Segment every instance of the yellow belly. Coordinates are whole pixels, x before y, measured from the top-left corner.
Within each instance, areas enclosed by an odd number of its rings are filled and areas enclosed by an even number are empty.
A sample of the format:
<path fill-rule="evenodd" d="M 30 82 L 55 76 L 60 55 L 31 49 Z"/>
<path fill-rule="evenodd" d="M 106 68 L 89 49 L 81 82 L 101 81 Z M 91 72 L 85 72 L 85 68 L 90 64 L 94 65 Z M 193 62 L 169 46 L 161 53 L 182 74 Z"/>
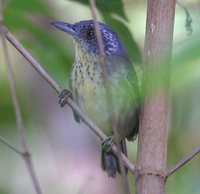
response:
<path fill-rule="evenodd" d="M 101 85 L 99 88 L 93 84 L 89 82 L 85 82 L 85 84 L 81 87 L 80 87 L 78 92 L 79 98 L 78 103 L 80 107 L 85 113 L 97 126 L 103 130 L 106 135 L 111 135 L 111 125 L 109 109 L 106 101 L 105 94 L 105 90 Z"/>
<path fill-rule="evenodd" d="M 134 123 L 132 123 L 132 117 L 134 112 L 135 106 L 134 98 L 130 84 L 126 79 L 119 80 L 119 75 L 113 73 L 111 78 L 109 76 L 109 95 L 111 92 L 111 98 L 109 98 L 109 101 L 112 101 L 112 107 L 111 107 L 107 97 L 106 90 L 103 84 L 102 75 L 97 67 L 93 65 L 96 63 L 91 63 L 90 59 L 87 60 L 87 63 L 83 63 L 83 59 L 76 62 L 73 68 L 71 76 L 71 88 L 74 99 L 83 112 L 100 128 L 104 131 L 105 134 L 109 136 L 112 135 L 112 123 L 111 118 L 115 117 L 118 123 L 118 129 L 121 140 L 122 139 L 129 134 L 132 129 L 133 129 Z"/>

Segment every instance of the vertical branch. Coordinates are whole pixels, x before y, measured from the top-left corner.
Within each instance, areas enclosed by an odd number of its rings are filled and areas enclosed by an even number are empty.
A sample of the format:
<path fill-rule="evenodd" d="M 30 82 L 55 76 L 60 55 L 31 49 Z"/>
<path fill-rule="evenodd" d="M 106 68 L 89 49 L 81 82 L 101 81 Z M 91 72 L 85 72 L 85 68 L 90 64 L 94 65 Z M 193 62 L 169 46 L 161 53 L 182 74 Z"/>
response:
<path fill-rule="evenodd" d="M 109 82 L 108 75 L 106 60 L 104 49 L 103 41 L 102 38 L 98 23 L 97 18 L 97 12 L 95 0 L 90 0 L 90 5 L 94 22 L 96 36 L 99 49 L 100 62 L 102 67 L 104 82 L 106 88 L 107 106 L 110 106 L 111 110 L 110 112 L 112 113 L 113 107 L 114 105 L 112 100 L 111 97 L 110 89 L 111 89 L 108 83 Z M 112 126 L 112 130 L 114 134 L 115 139 L 118 151 L 119 151 L 118 154 L 117 155 L 121 172 L 124 182 L 123 186 L 126 193 L 126 194 L 130 194 L 130 190 L 128 180 L 128 178 L 126 174 L 124 165 L 123 165 L 121 152 L 118 150 L 120 150 L 120 140 L 117 128 L 118 128 L 118 124 L 117 120 L 113 114 L 111 120 Z"/>
<path fill-rule="evenodd" d="M 168 112 L 169 80 L 169 71 L 165 72 L 165 76 L 162 77 L 156 74 L 156 69 L 167 64 L 169 66 L 171 55 L 173 35 L 174 18 L 175 8 L 175 0 L 148 0 L 147 11 L 147 18 L 146 31 L 144 55 L 145 74 L 152 72 L 154 82 L 151 77 L 144 77 L 143 83 L 144 101 L 140 121 L 138 152 L 138 164 L 141 168 L 141 172 L 138 174 L 137 181 L 137 194 L 144 194 L 147 190 L 149 194 L 164 194 L 165 192 L 164 185 L 165 187 L 165 177 L 167 154 L 168 121 Z M 155 83 L 161 83 L 161 87 L 155 89 Z"/>
<path fill-rule="evenodd" d="M 13 104 L 15 110 L 17 125 L 17 130 L 18 128 L 20 142 L 23 150 L 23 154 L 22 155 L 26 164 L 27 168 L 33 183 L 35 189 L 37 194 L 42 194 L 39 184 L 31 158 L 25 139 L 23 122 L 20 109 L 16 91 L 16 84 L 12 67 L 10 63 L 7 46 L 5 38 L 3 33 L 3 29 L 1 28 L 2 41 L 2 45 L 4 53 L 4 56 L 8 74 L 9 83 L 10 85 L 12 98 Z"/>
<path fill-rule="evenodd" d="M 19 133 L 19 137 L 23 152 L 22 154 L 25 162 L 33 184 L 36 192 L 38 194 L 42 194 L 39 184 L 33 165 L 30 155 L 25 139 L 24 128 L 21 112 L 17 95 L 16 84 L 16 82 L 14 78 L 14 75 L 11 63 L 10 62 L 8 51 L 7 44 L 4 34 L 2 10 L 2 4 L 0 1 L 1 5 L 0 22 L 0 29 L 2 40 L 2 44 L 3 52 L 7 70 L 8 78 L 10 86 L 12 99 L 16 117 L 18 133 Z"/>

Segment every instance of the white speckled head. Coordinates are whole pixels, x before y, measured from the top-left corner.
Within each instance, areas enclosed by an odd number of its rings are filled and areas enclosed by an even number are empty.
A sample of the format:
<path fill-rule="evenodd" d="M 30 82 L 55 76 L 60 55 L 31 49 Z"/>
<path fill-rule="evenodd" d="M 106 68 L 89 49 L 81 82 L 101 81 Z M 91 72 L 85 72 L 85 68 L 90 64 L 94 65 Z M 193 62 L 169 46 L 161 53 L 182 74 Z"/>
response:
<path fill-rule="evenodd" d="M 89 54 L 94 54 L 98 56 L 99 52 L 94 26 L 94 21 L 92 20 L 84 20 L 86 21 L 81 21 L 74 24 L 70 24 L 62 22 L 54 22 L 52 23 L 54 26 L 70 35 L 76 44 L 79 44 L 81 49 L 82 49 Z M 105 24 L 99 22 L 100 32 L 101 32 L 104 45 L 104 50 L 106 55 L 118 54 L 122 53 L 126 53 L 125 49 L 122 44 L 115 32 L 109 27 Z"/>

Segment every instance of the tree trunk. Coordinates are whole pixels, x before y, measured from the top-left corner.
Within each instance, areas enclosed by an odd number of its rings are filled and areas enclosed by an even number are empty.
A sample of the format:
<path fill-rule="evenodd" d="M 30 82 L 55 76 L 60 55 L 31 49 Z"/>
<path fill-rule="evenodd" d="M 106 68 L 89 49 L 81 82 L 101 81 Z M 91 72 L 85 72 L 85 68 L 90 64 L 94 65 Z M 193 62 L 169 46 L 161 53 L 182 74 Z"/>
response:
<path fill-rule="evenodd" d="M 137 194 L 165 194 L 165 181 L 164 174 L 166 170 L 167 156 L 168 122 L 168 107 L 169 85 L 169 66 L 171 55 L 173 36 L 174 17 L 175 7 L 175 0 L 148 0 L 147 13 L 146 35 L 145 39 L 144 60 L 145 68 L 144 68 L 143 91 L 144 98 L 143 102 L 143 106 L 140 119 L 140 125 L 138 149 L 138 164 L 141 168 L 138 174 L 137 181 Z M 168 66 L 167 70 L 163 75 L 156 73 L 157 68 Z M 147 74 L 152 76 L 146 76 Z"/>

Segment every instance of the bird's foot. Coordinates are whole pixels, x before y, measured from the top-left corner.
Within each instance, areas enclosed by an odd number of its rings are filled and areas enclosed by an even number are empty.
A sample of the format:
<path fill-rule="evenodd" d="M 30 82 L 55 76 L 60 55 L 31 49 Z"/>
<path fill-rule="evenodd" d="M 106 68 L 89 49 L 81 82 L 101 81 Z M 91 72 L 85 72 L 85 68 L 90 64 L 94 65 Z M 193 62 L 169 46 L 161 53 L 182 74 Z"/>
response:
<path fill-rule="evenodd" d="M 102 151 L 106 153 L 110 153 L 111 152 L 111 148 L 115 142 L 114 138 L 115 137 L 111 136 L 109 137 L 105 140 L 102 142 Z"/>
<path fill-rule="evenodd" d="M 68 98 L 71 98 L 71 92 L 68 90 L 64 89 L 60 92 L 59 97 L 59 101 L 58 101 L 61 107 L 63 107 L 67 102 Z"/>

